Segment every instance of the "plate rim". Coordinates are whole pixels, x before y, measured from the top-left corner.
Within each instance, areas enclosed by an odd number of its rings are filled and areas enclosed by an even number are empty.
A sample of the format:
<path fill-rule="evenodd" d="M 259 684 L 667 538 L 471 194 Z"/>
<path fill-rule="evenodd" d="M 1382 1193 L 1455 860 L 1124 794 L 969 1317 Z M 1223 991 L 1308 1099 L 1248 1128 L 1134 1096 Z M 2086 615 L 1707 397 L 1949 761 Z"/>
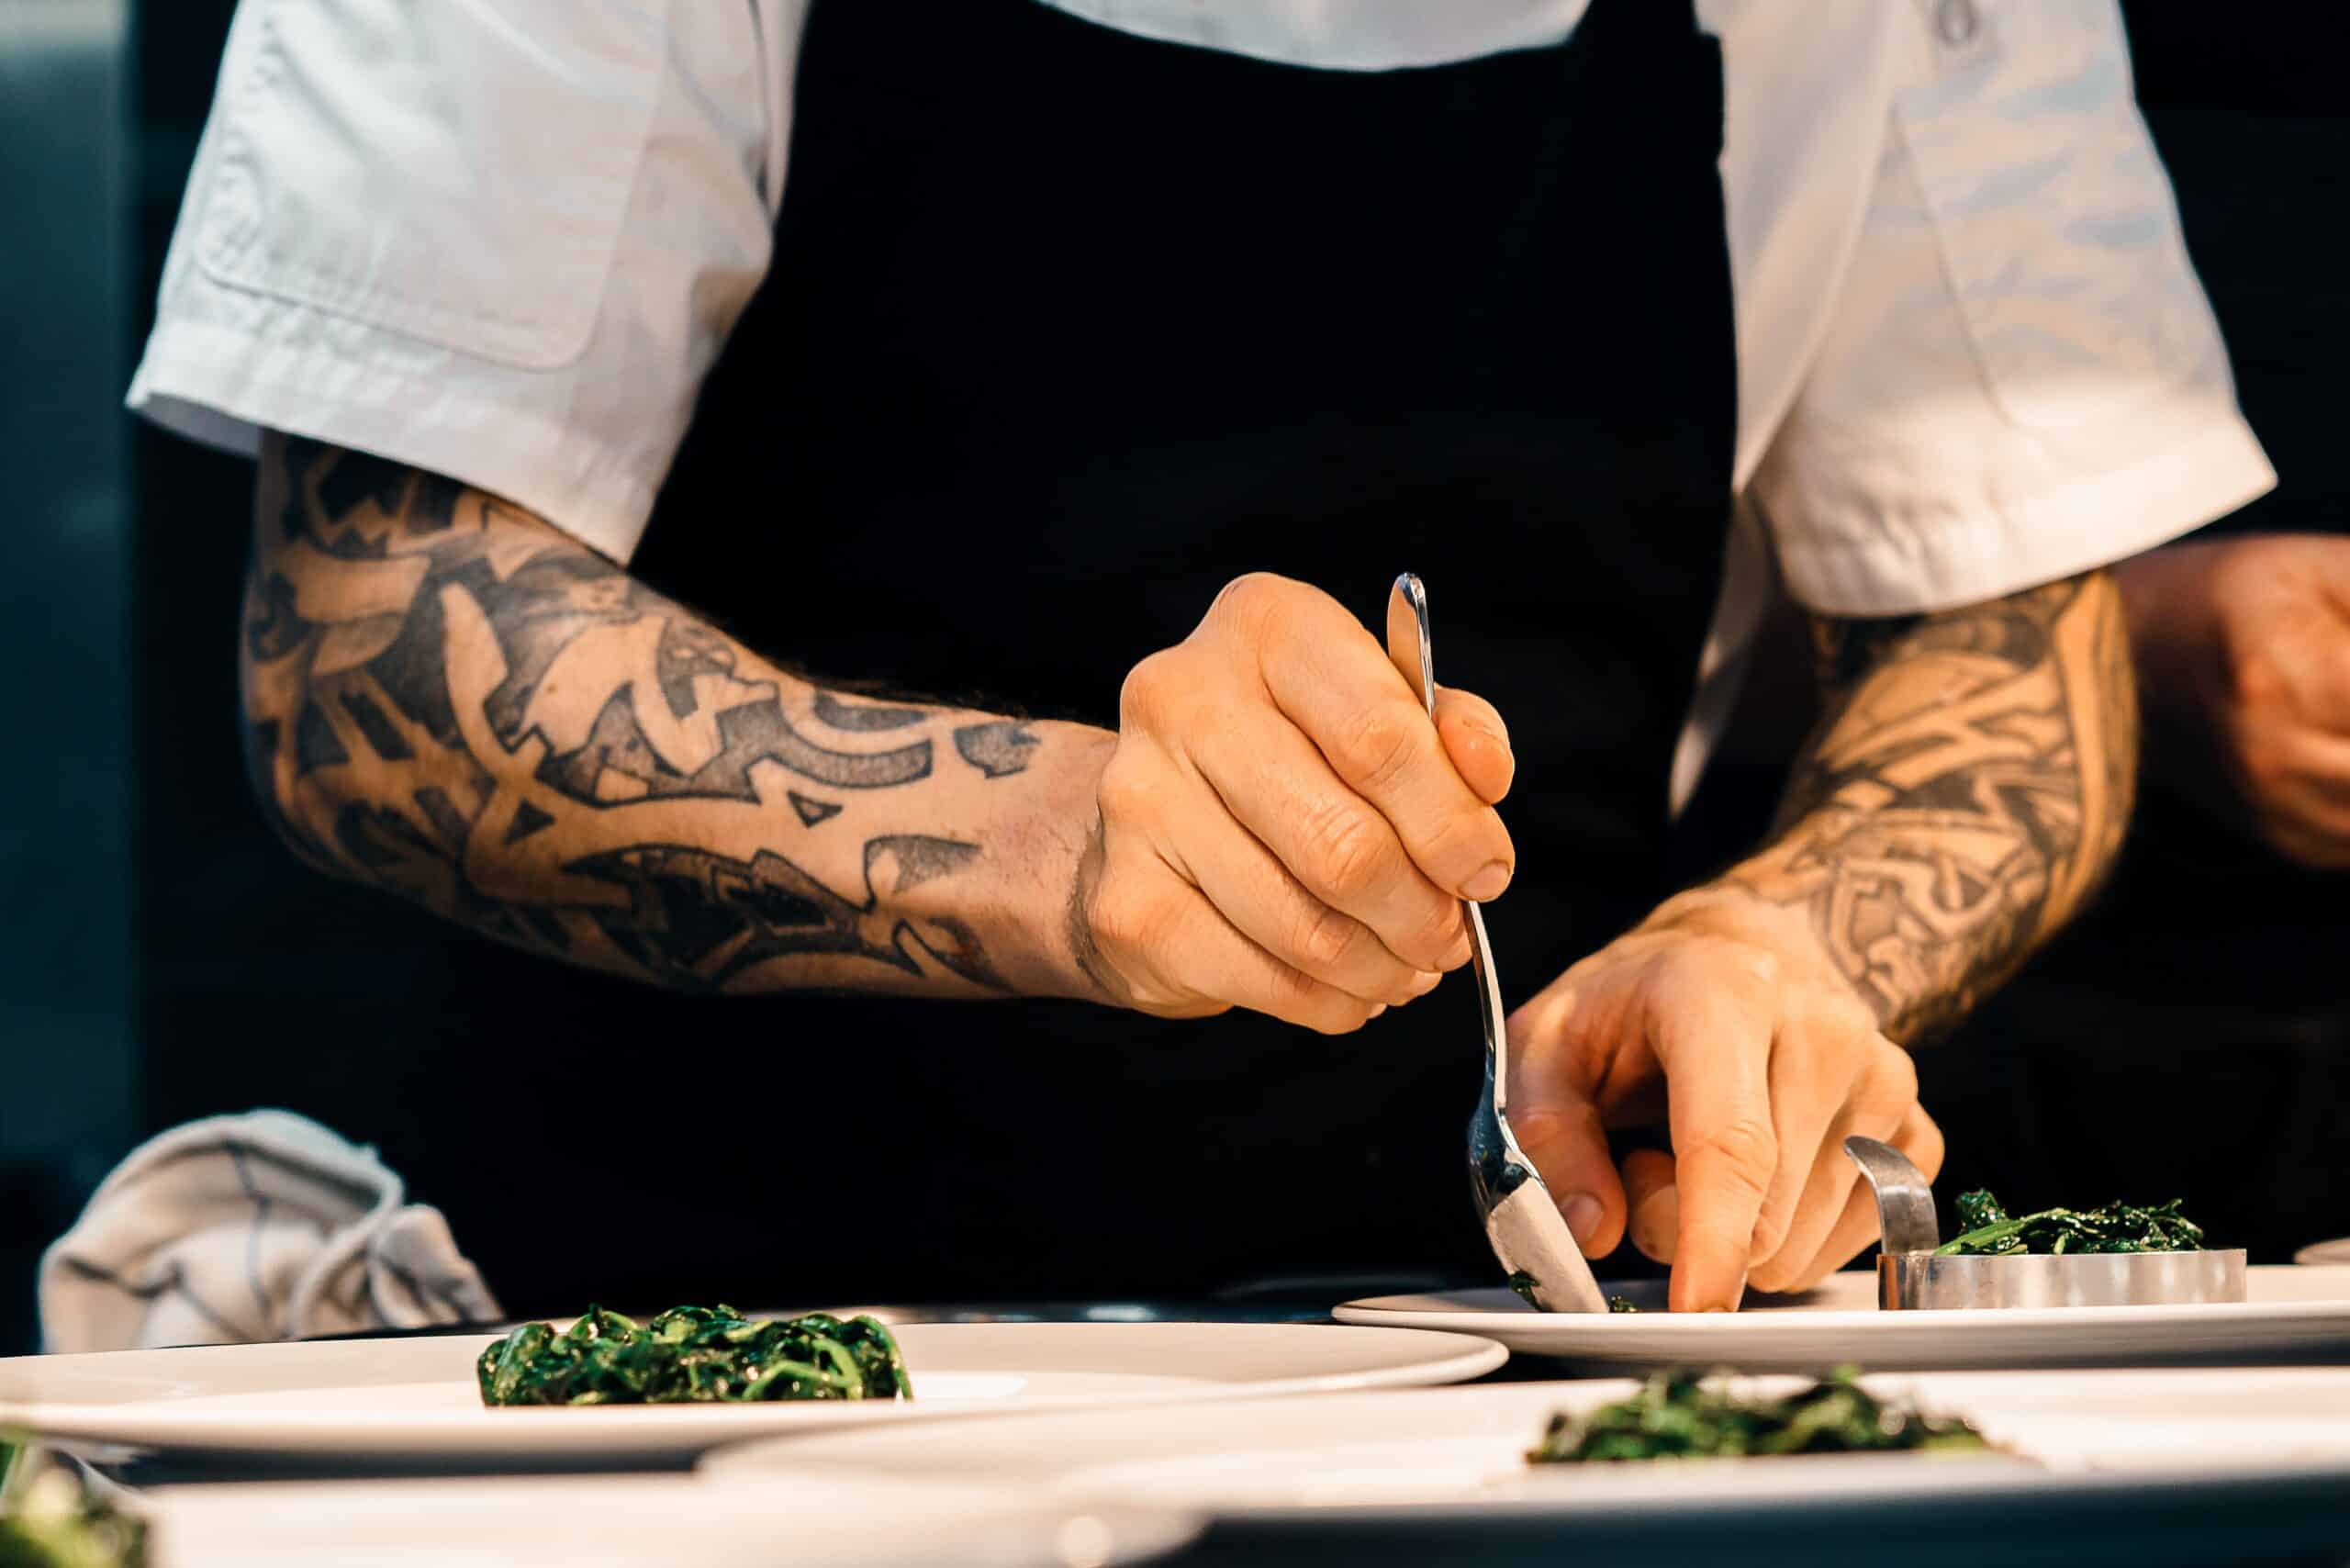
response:
<path fill-rule="evenodd" d="M 1330 1313 L 1339 1322 L 1364 1327 L 1447 1326 L 1448 1331 L 1484 1334 L 1516 1332 L 1520 1325 L 1554 1324 L 1578 1339 L 1587 1333 L 1604 1339 L 1631 1339 L 1656 1333 L 1716 1338 L 1734 1331 L 1716 1325 L 1736 1325 L 1739 1337 L 1792 1332 L 1796 1329 L 1850 1329 L 1870 1325 L 1923 1329 L 1931 1319 L 1995 1319 L 2017 1328 L 2069 1325 L 2088 1327 L 2219 1319 L 2293 1321 L 2340 1317 L 2350 1329 L 2350 1293 L 2334 1300 L 2153 1304 L 2124 1305 L 1955 1309 L 1888 1313 L 1882 1309 L 1787 1308 L 1751 1313 L 1551 1314 L 1514 1309 L 1493 1312 L 1476 1308 L 1421 1308 L 1378 1305 L 1416 1295 L 1470 1293 L 1394 1293 L 1338 1303 Z M 2290 1276 L 2313 1265 L 2254 1265 L 2259 1272 Z M 1506 1295 L 1506 1286 L 1476 1287 L 1477 1294 Z M 2344 1277 L 2350 1282 L 2350 1264 L 2343 1264 Z"/>

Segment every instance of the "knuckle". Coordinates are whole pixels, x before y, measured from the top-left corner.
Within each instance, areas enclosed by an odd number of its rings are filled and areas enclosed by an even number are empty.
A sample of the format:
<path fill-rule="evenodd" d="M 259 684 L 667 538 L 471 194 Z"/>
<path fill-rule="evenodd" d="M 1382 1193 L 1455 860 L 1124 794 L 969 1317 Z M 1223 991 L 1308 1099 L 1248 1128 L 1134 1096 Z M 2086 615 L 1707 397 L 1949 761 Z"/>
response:
<path fill-rule="evenodd" d="M 1106 765 L 1096 785 L 1096 803 L 1104 822 L 1133 821 L 1145 815 L 1151 791 L 1143 769 L 1123 747 Z"/>
<path fill-rule="evenodd" d="M 1776 1168 L 1778 1152 L 1776 1136 L 1765 1114 L 1742 1114 L 1699 1129 L 1689 1150 L 1678 1152 L 1684 1164 L 1696 1159 L 1711 1166 L 1715 1178 L 1739 1196 L 1759 1200 L 1766 1193 Z"/>
<path fill-rule="evenodd" d="M 1240 627 L 1262 627 L 1279 614 L 1290 586 L 1288 580 L 1270 572 L 1249 572 L 1233 579 L 1221 589 L 1211 605 L 1208 619 Z"/>
<path fill-rule="evenodd" d="M 1338 768 L 1352 785 L 1377 790 L 1386 787 L 1419 759 L 1424 750 L 1425 714 L 1401 702 L 1378 702 L 1359 711 L 1345 725 L 1335 742 Z"/>
<path fill-rule="evenodd" d="M 1105 877 L 1091 901 L 1089 916 L 1096 946 L 1119 958 L 1158 950 L 1171 921 L 1172 906 L 1166 901 L 1135 887 L 1130 879 Z"/>
<path fill-rule="evenodd" d="M 1130 669 L 1120 688 L 1119 709 L 1122 727 L 1147 727 L 1163 711 L 1174 658 L 1171 651 L 1162 650 L 1144 657 Z"/>
<path fill-rule="evenodd" d="M 1324 812 L 1307 831 L 1311 868 L 1318 887 L 1343 902 L 1362 899 L 1379 883 L 1386 859 L 1383 832 L 1369 812 L 1355 806 L 1342 805 Z"/>
<path fill-rule="evenodd" d="M 1917 1101 L 1919 1088 L 1918 1072 L 1913 1059 L 1898 1047 L 1887 1046 L 1874 1053 L 1865 1070 L 1864 1084 L 1872 1099 L 1879 1103 L 1904 1111 Z"/>
<path fill-rule="evenodd" d="M 1352 917 L 1317 902 L 1301 915 L 1291 943 L 1302 968 L 1316 973 L 1331 973 L 1343 968 L 1358 950 L 1363 928 Z"/>
<path fill-rule="evenodd" d="M 1278 969 L 1270 980 L 1267 1012 L 1327 1036 L 1349 1033 L 1361 1027 L 1368 1018 L 1370 1005 L 1332 989 L 1292 969 Z"/>
<path fill-rule="evenodd" d="M 1403 938 L 1409 951 L 1402 956 L 1422 962 L 1422 968 L 1433 967 L 1450 957 L 1466 939 L 1465 923 L 1459 902 L 1439 897 L 1427 900 L 1417 912 L 1413 924 Z"/>
<path fill-rule="evenodd" d="M 2229 685 L 2236 706 L 2246 712 L 2258 712 L 2284 705 L 2289 694 L 2289 682 L 2281 663 L 2266 647 L 2238 648 L 2230 663 Z"/>

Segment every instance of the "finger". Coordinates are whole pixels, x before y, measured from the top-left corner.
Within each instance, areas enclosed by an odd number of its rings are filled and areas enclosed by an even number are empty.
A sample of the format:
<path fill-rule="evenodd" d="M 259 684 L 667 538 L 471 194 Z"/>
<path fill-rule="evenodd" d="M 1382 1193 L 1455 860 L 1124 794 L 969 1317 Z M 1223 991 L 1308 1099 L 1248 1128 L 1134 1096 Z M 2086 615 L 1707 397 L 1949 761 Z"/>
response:
<path fill-rule="evenodd" d="M 1673 1311 L 1734 1310 L 1742 1295 L 1754 1234 L 1779 1159 L 1767 1085 L 1771 1025 L 1759 993 L 1775 991 L 1775 977 L 1751 970 L 1751 985 L 1727 983 L 1722 966 L 1694 951 L 1659 980 L 1667 1001 L 1649 1021 L 1652 1047 L 1666 1072 L 1679 1211 L 1670 1300 Z"/>
<path fill-rule="evenodd" d="M 1441 686 L 1437 692 L 1436 724 L 1446 751 L 1458 772 L 1476 795 L 1489 803 L 1497 803 L 1506 796 L 1514 778 L 1515 758 L 1505 723 L 1493 705 L 1474 693 Z"/>
<path fill-rule="evenodd" d="M 1817 1153 L 1807 1176 L 1794 1223 L 1773 1257 L 1758 1261 L 1750 1273 L 1751 1283 L 1757 1289 L 1779 1293 L 1806 1288 L 1820 1273 L 1831 1271 L 1851 1255 L 1852 1249 L 1821 1261 L 1832 1250 L 1831 1238 L 1849 1215 L 1856 1195 L 1866 1202 L 1867 1213 L 1874 1214 L 1874 1193 L 1860 1184 L 1858 1169 L 1841 1150 L 1841 1140 L 1852 1133 L 1892 1142 L 1898 1135 L 1900 1120 L 1898 1112 L 1891 1115 L 1851 1115 L 1841 1117 Z"/>
<path fill-rule="evenodd" d="M 1873 1191 L 1863 1183 L 1855 1183 L 1821 1244 L 1807 1264 L 1786 1278 L 1784 1284 L 1762 1287 L 1792 1293 L 1813 1288 L 1880 1238 L 1881 1220 Z M 1943 1135 L 1921 1107 L 1914 1105 L 1890 1139 L 1930 1181 L 1940 1171 L 1945 1153 Z"/>
<path fill-rule="evenodd" d="M 2350 737 L 2304 732 L 2277 747 L 2280 759 L 2252 771 L 2245 783 L 2273 844 L 2288 856 L 2320 868 L 2335 868 L 2350 861 Z"/>
<path fill-rule="evenodd" d="M 1840 1119 L 1830 1138 L 1822 1144 L 1804 1177 L 1799 1205 L 1781 1244 L 1769 1255 L 1756 1260 L 1750 1271 L 1750 1282 L 1755 1289 L 1775 1293 L 1800 1288 L 1816 1259 L 1826 1249 L 1830 1237 L 1849 1208 L 1859 1176 L 1858 1170 L 1838 1146 L 1848 1132 L 1889 1140 L 1897 1126 L 1882 1119 L 1871 1122 Z"/>
<path fill-rule="evenodd" d="M 1192 766 L 1209 785 L 1227 813 L 1269 850 L 1314 899 L 1365 924 L 1396 958 L 1416 970 L 1449 970 L 1468 961 L 1466 924 L 1458 901 L 1430 881 L 1410 857 L 1386 817 L 1343 782 L 1312 742 L 1280 713 L 1259 710 L 1237 712 L 1217 731 L 1214 744 L 1194 744 L 1188 756 Z"/>
<path fill-rule="evenodd" d="M 1419 969 L 1398 958 L 1368 925 L 1313 896 L 1261 842 L 1226 814 L 1220 834 L 1196 824 L 1188 834 L 1185 868 L 1195 885 L 1244 937 L 1279 960 L 1315 980 L 1369 1002 L 1402 1004 L 1427 993 L 1441 980 L 1441 970 Z M 1223 815 L 1222 804 L 1211 801 L 1214 810 Z"/>
<path fill-rule="evenodd" d="M 1388 819 L 1414 862 L 1435 885 L 1460 897 L 1481 901 L 1497 896 L 1506 886 L 1515 866 L 1515 850 L 1497 813 L 1469 787 L 1452 763 L 1419 696 L 1365 629 L 1326 595 L 1290 595 L 1263 610 L 1255 635 L 1259 672 L 1275 704 L 1319 749 L 1339 778 Z"/>
<path fill-rule="evenodd" d="M 1087 917 L 1091 936 L 1105 959 L 1125 980 L 1135 1007 L 1168 1017 L 1202 1017 L 1238 1005 L 1325 1034 L 1350 1033 L 1384 1008 L 1323 983 L 1277 958 L 1241 934 L 1202 893 L 1147 849 L 1116 850 L 1090 898 Z"/>
<path fill-rule="evenodd" d="M 1679 1205 L 1675 1160 L 1669 1152 L 1639 1148 L 1626 1155 L 1621 1174 L 1627 1197 L 1629 1236 L 1638 1250 L 1656 1262 L 1670 1264 L 1674 1259 L 1679 1231 Z"/>
<path fill-rule="evenodd" d="M 1770 1070 L 1778 1165 L 1756 1231 L 1750 1262 L 1750 1277 L 1759 1285 L 1808 1261 L 1859 1173 L 1841 1148 L 1843 1137 L 1855 1132 L 1874 1137 L 1889 1137 L 1917 1096 L 1916 1071 L 1908 1057 L 1877 1032 L 1874 1015 L 1855 998 L 1833 993 L 1800 992 L 1775 1032 Z"/>
<path fill-rule="evenodd" d="M 1768 1069 L 1773 1124 L 1778 1157 L 1750 1246 L 1749 1273 L 1778 1254 L 1802 1204 L 1808 1200 L 1807 1187 L 1816 1163 L 1814 1157 L 1845 1106 L 1854 1075 L 1851 1064 L 1835 1059 L 1836 1039 L 1825 1034 L 1822 1021 L 1800 1014 L 1782 1019 L 1775 1032 Z"/>
<path fill-rule="evenodd" d="M 1522 1150 L 1534 1164 L 1582 1251 L 1590 1258 L 1605 1257 L 1622 1240 L 1627 1212 L 1625 1192 L 1618 1179 L 1597 1109 L 1584 1094 L 1554 1084 L 1531 1099 L 1510 1105 L 1510 1127 Z"/>

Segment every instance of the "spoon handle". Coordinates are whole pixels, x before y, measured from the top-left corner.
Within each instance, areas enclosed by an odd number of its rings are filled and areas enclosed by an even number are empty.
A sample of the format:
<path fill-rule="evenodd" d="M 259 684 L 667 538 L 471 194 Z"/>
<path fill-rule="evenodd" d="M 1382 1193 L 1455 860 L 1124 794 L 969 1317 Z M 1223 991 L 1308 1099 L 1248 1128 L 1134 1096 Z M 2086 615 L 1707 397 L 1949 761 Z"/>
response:
<path fill-rule="evenodd" d="M 1408 679 L 1416 672 L 1416 683 L 1427 713 L 1434 718 L 1436 690 L 1433 677 L 1432 636 L 1426 588 L 1416 575 L 1407 572 L 1398 576 L 1389 599 L 1387 647 Z M 1505 1016 L 1487 934 L 1479 904 L 1463 901 L 1472 939 L 1472 960 L 1488 1057 L 1492 1070 L 1495 1112 L 1505 1111 L 1507 1092 Z M 1511 1156 L 1523 1159 L 1505 1123 L 1502 1130 Z M 1416 660 L 1407 665 L 1402 650 L 1416 648 Z"/>

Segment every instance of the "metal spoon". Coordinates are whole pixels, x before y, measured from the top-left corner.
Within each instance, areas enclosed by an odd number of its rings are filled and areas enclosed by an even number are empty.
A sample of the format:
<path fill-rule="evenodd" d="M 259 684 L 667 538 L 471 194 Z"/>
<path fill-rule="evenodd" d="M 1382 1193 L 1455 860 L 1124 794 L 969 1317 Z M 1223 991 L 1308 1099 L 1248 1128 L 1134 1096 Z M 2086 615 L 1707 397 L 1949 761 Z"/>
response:
<path fill-rule="evenodd" d="M 1486 931 L 1478 904 L 1464 902 L 1486 1051 L 1483 1092 L 1470 1119 L 1468 1148 L 1472 1194 L 1494 1254 L 1522 1295 L 1543 1311 L 1606 1313 L 1608 1306 L 1574 1238 L 1536 1169 L 1520 1150 L 1506 1120 L 1507 1071 L 1504 1010 Z M 1387 609 L 1387 648 L 1404 675 L 1415 681 L 1433 719 L 1435 696 L 1427 592 L 1416 575 L 1405 573 L 1397 578 Z"/>

